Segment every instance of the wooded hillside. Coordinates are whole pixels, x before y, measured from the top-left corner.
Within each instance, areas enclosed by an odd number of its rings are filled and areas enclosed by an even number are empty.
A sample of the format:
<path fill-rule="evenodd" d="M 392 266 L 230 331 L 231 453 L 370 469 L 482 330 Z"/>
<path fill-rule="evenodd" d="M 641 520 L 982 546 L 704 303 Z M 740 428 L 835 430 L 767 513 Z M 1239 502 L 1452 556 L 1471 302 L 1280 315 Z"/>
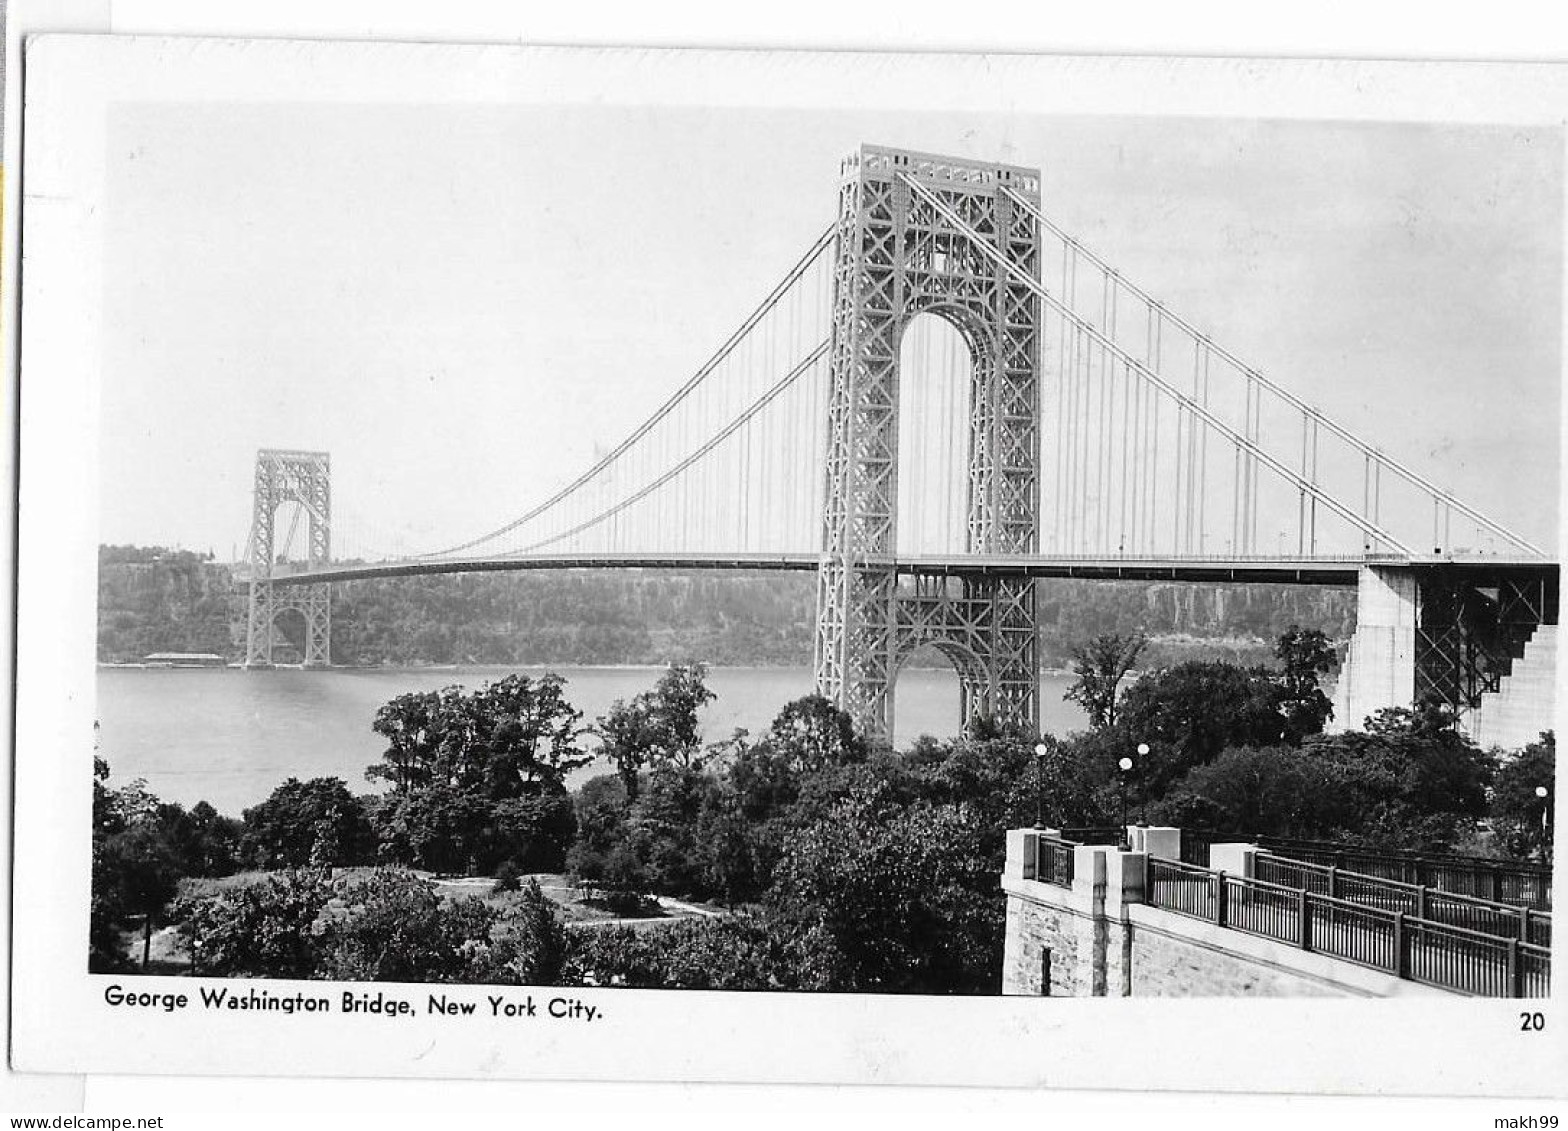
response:
<path fill-rule="evenodd" d="M 348 665 L 485 664 L 650 664 L 699 659 L 711 665 L 809 665 L 811 658 L 816 579 L 809 573 L 578 571 L 449 575 L 346 583 L 333 589 L 333 662 Z M 1250 663 L 1267 658 L 1274 640 L 1292 624 L 1318 629 L 1340 642 L 1354 627 L 1354 593 L 1348 590 L 1276 585 L 1222 586 L 1122 582 L 1043 581 L 1038 588 L 1045 664 L 1064 664 L 1071 647 L 1101 633 L 1143 631 L 1153 638 L 1143 662 L 1154 667 L 1176 658 L 1215 657 Z M 100 547 L 98 660 L 132 663 L 158 651 L 213 652 L 237 661 L 243 654 L 244 591 L 233 583 L 229 566 L 191 552 L 151 547 Z M 284 638 L 297 639 L 302 627 L 287 615 L 279 621 Z"/>

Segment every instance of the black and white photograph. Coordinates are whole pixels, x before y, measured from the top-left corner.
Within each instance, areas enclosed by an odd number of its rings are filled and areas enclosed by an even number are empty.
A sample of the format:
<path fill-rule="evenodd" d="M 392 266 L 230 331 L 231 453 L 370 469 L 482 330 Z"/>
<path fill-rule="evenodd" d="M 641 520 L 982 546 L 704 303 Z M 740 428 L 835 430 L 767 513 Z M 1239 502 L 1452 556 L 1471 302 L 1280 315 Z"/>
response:
<path fill-rule="evenodd" d="M 29 1068 L 1111 1086 L 1117 1033 L 1201 1015 L 1236 1045 L 1228 1087 L 1411 1091 L 1434 1087 L 1479 1018 L 1511 1042 L 1462 1083 L 1481 1094 L 1544 1083 L 1552 977 L 1564 288 L 1564 134 L 1550 82 L 1396 63 L 1246 74 L 1196 61 L 646 52 L 52 36 L 29 41 L 24 116 L 15 892 L 16 928 L 13 1060 Z M 1315 1059 L 1273 1055 L 1296 1031 L 1238 1037 L 1258 1011 L 1408 1036 L 1408 1076 L 1352 1041 Z M 1085 1036 L 1046 1069 L 1026 1046 L 1064 1025 Z M 1183 1086 L 1176 1061 L 1152 1068 L 1143 1087 Z M 1062 96 L 1069 73 L 1100 94 Z M 803 1034 L 773 1049 L 770 1024 Z"/>

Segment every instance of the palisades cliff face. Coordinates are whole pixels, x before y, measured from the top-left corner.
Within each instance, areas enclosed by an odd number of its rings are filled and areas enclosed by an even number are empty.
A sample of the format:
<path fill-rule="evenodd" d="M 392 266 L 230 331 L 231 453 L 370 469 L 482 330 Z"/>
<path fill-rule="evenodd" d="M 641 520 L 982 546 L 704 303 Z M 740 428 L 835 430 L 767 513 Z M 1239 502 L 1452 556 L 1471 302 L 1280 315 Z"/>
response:
<path fill-rule="evenodd" d="M 667 573 L 472 574 L 355 582 L 333 587 L 333 663 L 356 666 L 442 664 L 655 664 L 701 657 L 714 665 L 808 665 L 815 612 L 815 578 L 808 574 Z M 1071 645 L 1102 633 L 1142 631 L 1153 637 L 1150 656 L 1203 654 L 1249 662 L 1268 656 L 1270 642 L 1292 624 L 1321 630 L 1333 640 L 1344 640 L 1355 626 L 1353 591 L 1281 585 L 1205 586 L 1166 583 L 1043 581 L 1037 585 L 1044 663 L 1065 664 Z M 235 584 L 232 568 L 206 554 L 155 547 L 100 547 L 98 660 L 105 663 L 136 663 L 157 652 L 214 653 L 236 662 L 243 656 L 243 588 Z M 298 627 L 284 619 L 279 626 L 286 641 Z"/>

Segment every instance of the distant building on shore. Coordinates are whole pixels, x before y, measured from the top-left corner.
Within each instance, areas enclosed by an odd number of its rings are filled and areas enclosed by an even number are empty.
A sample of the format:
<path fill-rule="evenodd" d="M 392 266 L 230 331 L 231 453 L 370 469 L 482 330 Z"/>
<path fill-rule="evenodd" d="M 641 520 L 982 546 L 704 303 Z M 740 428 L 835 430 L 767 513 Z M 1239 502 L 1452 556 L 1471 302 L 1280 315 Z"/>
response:
<path fill-rule="evenodd" d="M 188 667 L 226 667 L 226 659 L 221 655 L 209 653 L 158 652 L 146 656 L 144 662 L 147 666 Z"/>

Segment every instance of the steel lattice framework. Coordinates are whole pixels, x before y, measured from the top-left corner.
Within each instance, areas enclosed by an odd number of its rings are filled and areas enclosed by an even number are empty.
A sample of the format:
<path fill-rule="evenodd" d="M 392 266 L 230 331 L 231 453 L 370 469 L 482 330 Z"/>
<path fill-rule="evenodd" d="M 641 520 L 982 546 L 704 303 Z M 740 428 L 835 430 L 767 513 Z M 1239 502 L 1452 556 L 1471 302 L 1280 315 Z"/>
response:
<path fill-rule="evenodd" d="M 1123 276 L 1041 211 L 1038 170 L 864 145 L 841 164 L 837 215 L 732 332 L 657 408 L 582 471 L 489 532 L 426 554 L 353 553 L 333 564 L 327 454 L 270 450 L 257 454 L 246 665 L 271 664 L 277 615 L 295 609 L 306 619 L 305 664 L 327 663 L 331 580 L 495 569 L 576 568 L 816 569 L 818 576 L 814 664 L 818 691 L 850 713 L 873 740 L 891 737 L 896 673 L 917 649 L 934 646 L 959 670 L 963 726 L 983 716 L 1031 730 L 1039 719 L 1035 582 L 1045 577 L 1353 585 L 1371 567 L 1403 569 L 1416 578 L 1415 684 L 1465 713 L 1498 688 L 1538 626 L 1558 620 L 1558 567 L 1539 548 L 1293 394 Z M 301 515 L 309 516 L 307 562 L 282 564 Z M 276 511 L 295 504 L 282 549 L 275 538 Z M 360 547 L 354 523 L 338 523 L 337 548 Z"/>
<path fill-rule="evenodd" d="M 971 353 L 966 552 L 1029 554 L 1037 549 L 1039 497 L 1038 455 L 1040 314 L 1038 299 L 975 246 L 982 239 L 1022 271 L 1038 275 L 1039 225 L 1005 190 L 1038 197 L 1038 171 L 864 146 L 844 161 L 836 229 L 826 460 L 815 658 L 817 689 L 849 712 L 875 738 L 892 733 L 890 686 L 902 660 L 922 644 L 936 645 L 959 669 L 965 722 L 983 713 L 1031 727 L 1038 713 L 1037 624 L 1032 580 L 964 575 L 939 581 L 915 575 L 900 583 L 896 568 L 900 343 L 909 321 L 925 312 L 944 318 L 961 334 Z M 908 179 L 922 182 L 961 218 L 967 231 L 911 192 Z"/>
<path fill-rule="evenodd" d="M 330 564 L 331 499 L 329 454 L 322 452 L 263 449 L 257 453 L 253 497 L 253 516 L 250 540 L 252 573 L 250 577 L 245 667 L 272 667 L 277 616 L 285 611 L 297 611 L 304 617 L 305 633 L 302 661 L 305 667 L 325 666 L 330 663 L 330 584 L 322 583 L 275 587 L 272 574 L 277 563 L 276 519 L 279 508 L 289 502 L 298 503 L 307 518 L 307 568 L 320 568 Z"/>
<path fill-rule="evenodd" d="M 1484 693 L 1497 692 L 1539 625 L 1559 622 L 1559 582 L 1556 568 L 1456 569 L 1439 566 L 1420 570 L 1420 596 L 1416 636 L 1415 683 L 1417 699 L 1433 696 L 1462 714 L 1479 706 Z"/>

